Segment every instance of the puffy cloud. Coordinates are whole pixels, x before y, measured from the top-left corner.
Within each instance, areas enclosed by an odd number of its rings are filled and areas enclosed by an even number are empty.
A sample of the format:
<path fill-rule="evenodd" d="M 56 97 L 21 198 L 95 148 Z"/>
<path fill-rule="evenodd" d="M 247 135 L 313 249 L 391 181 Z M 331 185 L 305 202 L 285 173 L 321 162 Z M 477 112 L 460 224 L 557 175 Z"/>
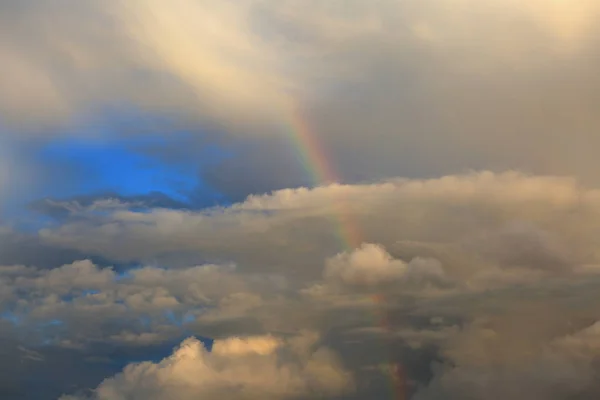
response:
<path fill-rule="evenodd" d="M 336 351 L 356 379 L 356 399 L 383 396 L 382 365 L 399 364 L 406 373 L 402 380 L 415 399 L 475 397 L 488 400 L 487 392 L 511 395 L 509 381 L 529 396 L 561 399 L 575 392 L 594 394 L 595 311 L 597 307 L 598 256 L 596 251 L 599 191 L 581 186 L 573 179 L 483 172 L 428 180 L 401 179 L 373 184 L 324 186 L 313 189 L 300 188 L 253 196 L 231 206 L 198 211 L 144 208 L 114 201 L 66 205 L 64 217 L 40 234 L 45 247 L 57 246 L 124 260 L 146 260 L 149 264 L 129 269 L 102 267 L 90 261 L 78 261 L 51 269 L 20 265 L 0 267 L 0 318 L 23 336 L 22 346 L 48 357 L 43 346 L 77 352 L 88 358 L 105 356 L 102 346 L 143 350 L 149 347 L 170 345 L 189 335 L 217 338 L 212 350 L 197 359 L 214 367 L 225 359 L 241 361 L 230 368 L 243 381 L 233 380 L 252 392 L 235 392 L 242 396 L 254 396 L 283 371 L 269 367 L 290 359 L 297 370 L 305 369 L 317 339 L 309 334 L 288 340 L 306 328 L 323 334 L 323 342 Z M 159 375 L 172 361 L 135 364 L 99 386 L 97 396 L 132 395 L 148 390 L 164 396 L 182 389 L 182 396 L 228 394 L 232 386 L 208 386 L 207 380 L 191 386 L 181 377 Z M 273 388 L 272 396 L 315 396 L 311 377 L 300 372 L 296 395 Z M 346 244 L 335 233 L 361 232 L 362 246 L 340 251 Z M 143 377 L 149 371 L 148 386 L 136 387 L 130 377 L 133 371 Z M 322 367 L 330 382 L 340 382 L 332 370 Z M 555 393 L 548 389 L 556 380 L 566 387 Z M 275 360 L 249 367 L 243 360 Z M 159 381 L 168 385 L 168 392 L 154 385 Z M 269 378 L 250 375 L 269 371 Z M 210 259 L 221 264 L 205 264 Z"/>
<path fill-rule="evenodd" d="M 233 356 L 249 354 L 254 354 L 265 355 L 272 354 L 277 348 L 281 346 L 280 342 L 274 338 L 270 337 L 260 337 L 256 338 L 249 338 L 247 339 L 235 338 L 227 340 L 215 342 L 212 349 L 212 352 L 218 355 L 225 356 Z"/>
<path fill-rule="evenodd" d="M 407 268 L 406 263 L 400 260 L 393 260 L 391 256 L 380 246 L 365 243 L 362 247 L 349 254 L 345 253 L 339 254 L 327 261 L 324 274 L 325 278 L 331 280 L 338 280 L 345 284 L 354 285 L 365 285 L 370 286 L 393 281 L 397 281 L 405 275 Z"/>
<path fill-rule="evenodd" d="M 202 343 L 193 338 L 183 341 L 171 356 L 157 363 L 146 362 L 127 366 L 122 373 L 107 379 L 97 387 L 92 399 L 105 400 L 120 398 L 145 399 L 169 399 L 174 397 L 182 399 L 215 399 L 225 397 L 232 399 L 250 399 L 255 398 L 274 399 L 334 396 L 353 390 L 352 376 L 343 367 L 335 355 L 325 347 L 319 347 L 312 343 L 306 347 L 297 346 L 298 341 L 303 342 L 302 337 L 279 341 L 273 337 L 233 338 L 215 341 L 211 351 L 207 350 Z M 71 396 L 62 396 L 63 400 L 79 398 Z"/>
<path fill-rule="evenodd" d="M 432 259 L 415 258 L 408 264 L 400 260 L 395 260 L 380 246 L 372 244 L 364 244 L 359 248 L 350 253 L 341 253 L 327 260 L 324 273 L 325 280 L 339 281 L 344 284 L 362 286 L 371 286 L 388 283 L 399 283 L 403 280 L 412 283 L 433 279 L 443 280 L 444 272 L 439 261 Z"/>
<path fill-rule="evenodd" d="M 218 316 L 223 320 L 241 318 L 243 312 L 262 305 L 260 288 L 266 284 L 252 284 L 252 276 L 247 280 L 234 274 L 231 266 L 220 267 L 207 265 L 177 270 L 169 270 L 152 267 L 144 267 L 119 273 L 110 268 L 101 268 L 85 260 L 48 270 L 40 270 L 32 267 L 18 266 L 0 266 L 0 318 L 13 321 L 18 329 L 25 332 L 35 328 L 40 330 L 40 337 L 31 339 L 36 343 L 50 340 L 55 344 L 69 347 L 85 345 L 96 342 L 114 342 L 141 345 L 164 342 L 177 336 L 193 322 L 205 318 L 208 324 Z M 236 308 L 236 299 L 241 299 L 245 306 Z M 122 321 L 114 324 L 106 324 L 109 320 Z M 273 293 L 277 289 L 266 286 Z"/>

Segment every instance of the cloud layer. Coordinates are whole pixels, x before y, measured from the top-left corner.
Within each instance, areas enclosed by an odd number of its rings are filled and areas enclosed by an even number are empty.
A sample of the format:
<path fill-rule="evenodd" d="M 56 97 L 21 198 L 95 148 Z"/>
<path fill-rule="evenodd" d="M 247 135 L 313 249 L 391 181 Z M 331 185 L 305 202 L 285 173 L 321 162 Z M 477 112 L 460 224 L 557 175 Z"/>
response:
<path fill-rule="evenodd" d="M 77 108 L 78 104 L 113 101 L 110 96 L 145 104 L 181 107 L 189 100 L 188 110 L 213 117 L 224 123 L 233 112 L 238 118 L 266 120 L 286 110 L 299 95 L 314 94 L 325 88 L 319 83 L 325 81 L 329 87 L 356 84 L 361 73 L 370 72 L 382 56 L 392 62 L 405 51 L 413 50 L 418 58 L 425 53 L 444 62 L 442 68 L 465 68 L 471 72 L 488 73 L 506 65 L 519 69 L 541 67 L 535 63 L 577 56 L 593 43 L 594 17 L 600 10 L 594 2 L 583 0 L 562 4 L 537 0 L 525 6 L 518 2 L 499 0 L 488 2 L 435 0 L 420 2 L 341 3 L 334 1 L 304 3 L 294 0 L 280 2 L 247 0 L 233 4 L 211 1 L 178 0 L 168 7 L 157 1 L 86 1 L 73 8 L 58 0 L 41 3 L 23 2 L 18 6 L 5 5 L 2 50 L 9 74 L 4 76 L 3 85 L 13 91 L 5 92 L 4 111 L 16 115 L 43 117 L 50 113 L 60 115 Z M 370 48 L 369 58 L 356 58 Z M 103 23 L 112 24 L 113 30 L 101 29 Z M 147 82 L 152 87 L 136 94 Z M 158 94 L 162 89 L 168 95 L 159 100 Z M 307 83 L 308 93 L 298 92 Z M 396 49 L 387 46 L 395 41 Z M 17 35 L 28 32 L 27 37 Z"/>
<path fill-rule="evenodd" d="M 597 191 L 584 188 L 571 178 L 529 176 L 513 172 L 501 174 L 484 172 L 429 180 L 398 180 L 368 185 L 333 185 L 311 189 L 287 189 L 268 195 L 253 196 L 230 207 L 209 209 L 199 212 L 157 209 L 142 212 L 114 208 L 104 213 L 83 213 L 53 229 L 44 229 L 39 233 L 45 242 L 124 260 L 156 260 L 184 253 L 202 252 L 204 258 L 243 260 L 249 269 L 254 264 L 262 266 L 293 258 L 292 263 L 302 263 L 307 274 L 320 274 L 323 259 L 332 255 L 332 249 L 340 249 L 340 234 L 345 235 L 349 229 L 359 229 L 364 242 L 381 244 L 394 253 L 402 252 L 416 256 L 469 255 L 470 260 L 463 260 L 454 273 L 463 277 L 481 270 L 480 260 L 499 269 L 518 268 L 545 273 L 562 270 L 573 264 L 592 264 L 597 263 L 595 233 Z M 373 262 L 381 264 L 386 275 L 401 268 L 372 247 Z M 357 254 L 352 262 L 360 271 L 361 257 Z"/>
<path fill-rule="evenodd" d="M 246 195 L 306 184 L 307 178 L 291 159 L 297 150 L 289 135 L 297 135 L 299 119 L 308 126 L 327 159 L 345 182 L 371 181 L 399 175 L 422 178 L 479 169 L 501 170 L 515 168 L 542 174 L 570 174 L 596 185 L 598 119 L 595 106 L 598 93 L 596 27 L 593 23 L 600 11 L 595 1 L 548 2 L 537 0 L 524 5 L 515 1 L 437 0 L 400 2 L 393 0 L 370 2 L 246 0 L 233 4 L 216 1 L 177 0 L 167 6 L 160 1 L 81 1 L 76 8 L 59 0 L 3 5 L 1 56 L 7 73 L 2 74 L 0 112 L 20 135 L 30 131 L 48 134 L 47 126 L 89 124 L 110 109 L 133 110 L 169 121 L 157 131 L 186 128 L 197 133 L 198 142 L 187 157 L 194 161 L 207 140 L 218 143 L 237 156 L 199 171 L 210 184 L 239 201 Z M 91 136 L 89 129 L 69 129 L 79 136 Z M 117 132 L 127 136 L 140 128 Z"/>
<path fill-rule="evenodd" d="M 21 346 L 45 356 L 47 346 L 97 359 L 107 348 L 141 349 L 183 343 L 172 355 L 113 369 L 113 377 L 96 383 L 92 398 L 146 397 L 151 391 L 157 399 L 172 396 L 260 396 L 268 398 L 371 398 L 384 395 L 394 385 L 416 399 L 464 398 L 493 399 L 503 397 L 565 399 L 576 395 L 591 399 L 599 394 L 596 382 L 597 285 L 600 277 L 596 238 L 599 193 L 567 178 L 484 172 L 429 180 L 400 179 L 370 185 L 333 185 L 310 189 L 290 189 L 249 198 L 232 206 L 199 211 L 156 209 L 136 211 L 117 201 L 64 209 L 72 213 L 58 225 L 39 232 L 44 246 L 58 246 L 111 259 L 135 262 L 140 266 L 107 268 L 82 260 L 50 270 L 24 266 L 5 266 L 0 269 L 2 317 L 21 337 Z M 350 219 L 362 234 L 363 245 L 349 250 L 337 235 Z M 215 337 L 211 350 L 192 337 Z"/>

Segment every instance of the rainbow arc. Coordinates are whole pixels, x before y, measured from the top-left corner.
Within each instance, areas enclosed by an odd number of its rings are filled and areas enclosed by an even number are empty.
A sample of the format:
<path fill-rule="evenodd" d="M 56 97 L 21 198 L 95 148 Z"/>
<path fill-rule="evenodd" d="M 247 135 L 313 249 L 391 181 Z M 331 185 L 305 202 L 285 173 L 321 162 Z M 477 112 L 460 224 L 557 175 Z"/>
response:
<path fill-rule="evenodd" d="M 303 166 L 316 186 L 323 186 L 341 183 L 338 174 L 317 137 L 316 133 L 312 130 L 308 120 L 297 107 L 290 107 L 288 132 L 302 162 Z M 332 217 L 333 225 L 343 251 L 351 251 L 358 248 L 363 244 L 364 240 L 360 227 L 346 198 L 342 197 L 343 189 L 340 194 L 331 197 L 333 213 Z M 406 378 L 403 366 L 397 362 L 391 361 L 386 369 L 390 380 L 394 400 L 407 400 Z M 372 301 L 380 306 L 383 310 L 387 309 L 387 302 L 384 295 L 376 294 L 371 297 Z M 387 312 L 383 311 L 383 316 L 379 324 L 390 334 L 392 329 Z"/>

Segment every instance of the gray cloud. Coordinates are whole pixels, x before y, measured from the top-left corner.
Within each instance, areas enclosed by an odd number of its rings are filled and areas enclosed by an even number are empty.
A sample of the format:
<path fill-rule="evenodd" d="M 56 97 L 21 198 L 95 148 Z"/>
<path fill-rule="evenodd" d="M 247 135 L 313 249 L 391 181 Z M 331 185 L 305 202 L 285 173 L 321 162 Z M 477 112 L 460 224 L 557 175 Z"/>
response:
<path fill-rule="evenodd" d="M 293 0 L 281 2 L 249 0 L 230 6 L 217 1 L 180 0 L 168 7 L 159 2 L 83 1 L 76 8 L 58 0 L 3 6 L 2 57 L 9 72 L 1 83 L 5 117 L 19 124 L 41 120 L 79 119 L 101 106 L 127 104 L 203 128 L 201 136 L 212 130 L 238 157 L 202 172 L 209 182 L 231 195 L 239 196 L 307 183 L 300 168 L 292 166 L 289 134 L 298 134 L 299 118 L 307 125 L 342 180 L 352 182 L 398 176 L 429 177 L 476 168 L 499 170 L 517 168 L 535 173 L 575 175 L 588 182 L 598 183 L 595 175 L 598 119 L 595 110 L 598 94 L 596 28 L 592 22 L 599 11 L 594 2 L 582 1 L 550 5 L 540 0 L 528 7 L 503 0 L 482 3 L 472 0 L 455 3 L 444 0 L 339 4 L 334 1 L 303 3 Z M 303 117 L 293 117 L 295 107 Z"/>
<path fill-rule="evenodd" d="M 109 208 L 112 202 L 114 208 L 136 208 L 140 209 L 155 208 L 183 209 L 192 208 L 192 205 L 176 200 L 161 192 L 154 192 L 139 195 L 125 196 L 112 192 L 77 196 L 66 199 L 57 200 L 48 198 L 37 200 L 28 206 L 31 210 L 39 213 L 59 220 L 76 214 L 78 210 L 82 212 Z"/>
<path fill-rule="evenodd" d="M 598 262 L 595 247 L 598 193 L 566 178 L 530 176 L 512 172 L 497 174 L 487 172 L 429 180 L 400 180 L 368 185 L 334 185 L 311 189 L 288 189 L 267 195 L 253 196 L 231 207 L 197 211 L 153 209 L 142 212 L 128 210 L 126 203 L 96 204 L 91 208 L 78 208 L 62 225 L 40 232 L 46 246 L 62 246 L 121 260 L 161 260 L 162 268 L 150 265 L 122 274 L 82 261 L 49 270 L 18 266 L 2 268 L 2 304 L 20 323 L 14 329 L 38 334 L 27 336 L 26 347 L 48 338 L 54 347 L 81 351 L 100 344 L 130 348 L 163 345 L 193 335 L 227 338 L 272 335 L 283 340 L 306 329 L 322 333 L 323 343 L 338 354 L 344 366 L 355 375 L 356 390 L 348 399 L 374 398 L 389 388 L 389 364 L 401 365 L 403 386 L 416 399 L 465 398 L 493 399 L 496 393 L 525 399 L 534 396 L 563 399 L 576 394 L 590 399 L 597 395 L 594 339 L 597 307 Z M 333 217 L 342 214 L 369 243 L 357 249 L 340 251 L 339 238 L 326 236 Z M 142 366 L 132 366 L 100 386 L 99 396 L 109 396 L 107 390 L 142 393 L 126 378 Z M 182 264 L 181 252 L 235 263 L 195 266 Z M 195 395 L 209 389 L 200 386 L 188 389 Z M 241 361 L 230 368 L 244 368 Z"/>
<path fill-rule="evenodd" d="M 87 255 L 75 250 L 56 247 L 43 243 L 37 235 L 20 232 L 14 228 L 0 227 L 0 265 L 19 265 L 34 266 L 45 269 L 55 268 L 68 263 L 85 258 L 91 258 L 96 262 L 102 265 L 110 264 L 110 262 L 102 257 L 92 256 Z"/>

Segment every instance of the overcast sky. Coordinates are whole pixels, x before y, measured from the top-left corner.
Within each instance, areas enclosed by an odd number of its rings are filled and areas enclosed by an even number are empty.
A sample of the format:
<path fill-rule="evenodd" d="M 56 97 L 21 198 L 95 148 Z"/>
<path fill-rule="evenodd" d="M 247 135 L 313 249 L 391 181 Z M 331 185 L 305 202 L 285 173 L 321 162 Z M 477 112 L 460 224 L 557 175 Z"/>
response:
<path fill-rule="evenodd" d="M 335 399 L 464 400 L 597 399 L 600 395 L 600 250 L 600 115 L 599 0 L 79 0 L 0 0 L 0 398 L 10 400 L 165 400 L 169 399 L 294 400 Z"/>

